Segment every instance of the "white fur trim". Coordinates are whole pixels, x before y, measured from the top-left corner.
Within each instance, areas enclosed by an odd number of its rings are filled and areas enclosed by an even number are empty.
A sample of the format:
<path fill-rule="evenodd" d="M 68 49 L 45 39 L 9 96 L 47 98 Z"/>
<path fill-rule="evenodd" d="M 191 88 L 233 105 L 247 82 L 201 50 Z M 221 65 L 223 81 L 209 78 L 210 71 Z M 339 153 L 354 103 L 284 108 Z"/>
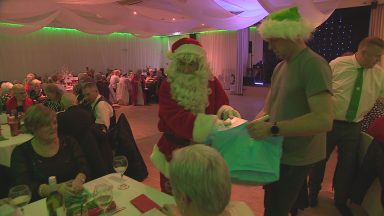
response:
<path fill-rule="evenodd" d="M 272 38 L 297 39 L 307 39 L 311 36 L 311 32 L 315 29 L 314 28 L 311 24 L 306 21 L 302 20 L 298 21 L 285 20 L 281 21 L 269 19 L 265 19 L 258 27 L 258 30 L 263 39 L 267 39 Z"/>
<path fill-rule="evenodd" d="M 228 105 L 224 105 L 220 107 L 217 113 L 218 118 L 221 119 L 223 118 L 221 118 L 224 112 L 227 112 L 232 111 L 235 118 L 236 117 L 241 118 L 241 116 L 239 112 L 232 107 Z"/>
<path fill-rule="evenodd" d="M 158 144 L 154 145 L 153 150 L 150 156 L 150 159 L 154 165 L 162 174 L 168 178 L 169 178 L 169 163 L 166 159 L 165 155 L 161 152 L 160 151 L 157 145 Z"/>
<path fill-rule="evenodd" d="M 211 132 L 215 125 L 215 123 L 218 119 L 216 115 L 208 115 L 200 113 L 198 113 L 194 123 L 193 134 L 193 141 L 197 143 L 204 143 Z"/>
<path fill-rule="evenodd" d="M 190 54 L 195 54 L 201 56 L 205 56 L 206 54 L 205 50 L 201 47 L 197 45 L 193 44 L 183 44 L 177 48 L 173 54 L 174 55 L 189 53 Z"/>

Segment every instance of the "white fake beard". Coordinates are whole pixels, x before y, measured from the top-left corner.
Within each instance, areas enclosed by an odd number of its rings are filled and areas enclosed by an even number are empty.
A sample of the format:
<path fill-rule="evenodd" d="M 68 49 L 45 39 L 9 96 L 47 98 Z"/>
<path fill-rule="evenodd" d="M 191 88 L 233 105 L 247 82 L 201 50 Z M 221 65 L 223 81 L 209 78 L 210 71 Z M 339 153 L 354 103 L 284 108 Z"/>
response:
<path fill-rule="evenodd" d="M 187 110 L 192 112 L 196 114 L 199 113 L 204 113 L 206 108 L 208 105 L 208 95 L 211 93 L 208 87 L 209 73 L 202 71 L 197 71 L 192 74 L 187 74 L 179 72 L 170 77 L 171 92 L 173 99 L 177 101 L 179 105 L 183 106 Z"/>

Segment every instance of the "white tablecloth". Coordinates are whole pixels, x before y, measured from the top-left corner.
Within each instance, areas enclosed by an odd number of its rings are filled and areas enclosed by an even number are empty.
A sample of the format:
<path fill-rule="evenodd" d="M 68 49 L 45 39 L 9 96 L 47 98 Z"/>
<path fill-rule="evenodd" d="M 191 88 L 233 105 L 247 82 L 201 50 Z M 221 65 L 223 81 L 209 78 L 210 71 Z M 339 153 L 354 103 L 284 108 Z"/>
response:
<path fill-rule="evenodd" d="M 2 136 L 8 139 L 6 140 L 0 141 L 0 164 L 5 166 L 10 167 L 11 157 L 12 152 L 15 147 L 29 140 L 33 137 L 31 134 L 20 134 L 16 136 L 12 137 L 10 131 L 10 126 L 7 124 L 3 125 L 1 125 Z"/>
<path fill-rule="evenodd" d="M 113 215 L 116 216 L 140 216 L 141 212 L 134 207 L 130 202 L 134 198 L 142 194 L 146 195 L 160 206 L 162 206 L 169 203 L 174 204 L 175 202 L 174 198 L 167 194 L 161 192 L 153 188 L 136 181 L 128 177 L 124 176 L 125 183 L 129 185 L 129 188 L 124 190 L 119 190 L 118 187 L 120 184 L 120 175 L 113 173 L 105 176 L 94 180 L 89 182 L 84 185 L 88 191 L 92 192 L 95 185 L 99 183 L 108 183 L 113 185 L 113 191 L 114 201 L 116 202 L 117 208 L 126 207 L 126 209 Z M 48 214 L 46 206 L 46 199 L 42 199 L 27 205 L 24 208 L 24 216 L 47 216 Z"/>

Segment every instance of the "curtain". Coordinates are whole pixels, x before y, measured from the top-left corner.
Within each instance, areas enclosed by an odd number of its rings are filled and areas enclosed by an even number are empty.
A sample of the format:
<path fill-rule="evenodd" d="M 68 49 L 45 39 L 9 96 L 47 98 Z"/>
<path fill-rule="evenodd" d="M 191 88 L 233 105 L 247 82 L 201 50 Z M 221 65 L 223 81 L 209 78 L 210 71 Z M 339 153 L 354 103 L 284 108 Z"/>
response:
<path fill-rule="evenodd" d="M 163 67 L 168 49 L 168 37 L 155 37 L 144 39 L 135 37 L 128 34 L 115 33 L 108 36 L 92 35 L 73 30 L 61 30 L 45 28 L 36 32 L 19 36 L 14 36 L 0 35 L 0 80 L 10 80 L 10 81 L 23 79 L 28 72 L 34 72 L 42 76 L 46 74 L 49 75 L 59 72 L 63 68 L 67 68 L 72 72 L 76 74 L 85 70 L 86 66 L 95 69 L 96 72 L 104 72 L 108 69 L 118 68 L 125 72 L 130 69 L 135 70 L 149 66 L 158 68 Z"/>
<path fill-rule="evenodd" d="M 369 34 L 371 36 L 376 36 L 381 38 L 384 39 L 384 27 L 383 29 L 384 23 L 384 5 L 378 5 L 377 8 L 371 9 L 370 29 Z M 383 66 L 384 68 L 384 56 L 382 56 L 381 61 L 381 66 Z"/>
<path fill-rule="evenodd" d="M 237 35 L 237 62 L 236 66 L 235 83 L 235 89 L 234 93 L 237 95 L 242 95 L 243 93 L 243 75 L 246 71 L 247 69 L 248 57 L 250 54 L 248 53 L 249 37 L 249 28 L 244 28 L 246 29 L 238 30 Z"/>
<path fill-rule="evenodd" d="M 248 65 L 250 66 L 250 67 L 263 59 L 263 40 L 258 32 L 256 28 L 250 28 L 249 33 L 249 41 L 253 42 L 252 43 L 252 58 L 248 60 L 250 61 Z"/>
<path fill-rule="evenodd" d="M 190 0 L 159 0 L 153 1 L 115 0 L 9 0 L 2 0 L 0 4 L 0 22 L 22 24 L 18 26 L 7 26 L 0 28 L 0 32 L 6 34 L 21 34 L 38 30 L 44 26 L 63 26 L 94 34 L 108 34 L 112 32 L 127 32 L 144 37 L 155 35 L 169 35 L 175 32 L 198 32 L 213 29 L 239 30 L 250 26 L 264 18 L 270 12 L 289 6 L 298 6 L 303 16 L 316 26 L 326 20 L 341 0 L 241 0 Z M 48 14 L 52 15 L 47 19 Z"/>
<path fill-rule="evenodd" d="M 225 89 L 229 89 L 231 81 L 231 76 L 232 74 L 236 75 L 236 69 L 237 47 L 237 36 L 236 31 L 227 31 L 223 32 L 215 32 L 200 34 L 198 34 L 198 39 L 202 44 L 207 53 L 208 62 L 210 63 L 213 73 L 221 82 L 224 88 Z"/>

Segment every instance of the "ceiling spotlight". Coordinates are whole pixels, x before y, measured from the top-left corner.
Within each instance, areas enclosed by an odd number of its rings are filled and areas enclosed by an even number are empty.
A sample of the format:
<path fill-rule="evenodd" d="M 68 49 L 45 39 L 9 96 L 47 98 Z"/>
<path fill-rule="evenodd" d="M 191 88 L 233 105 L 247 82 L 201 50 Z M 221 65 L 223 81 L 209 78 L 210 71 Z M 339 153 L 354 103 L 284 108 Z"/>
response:
<path fill-rule="evenodd" d="M 137 15 L 137 12 L 135 11 L 132 13 L 135 15 Z"/>
<path fill-rule="evenodd" d="M 172 21 L 175 21 L 177 19 L 173 18 L 172 17 Z"/>
<path fill-rule="evenodd" d="M 203 24 L 200 25 L 205 26 L 204 22 Z"/>

